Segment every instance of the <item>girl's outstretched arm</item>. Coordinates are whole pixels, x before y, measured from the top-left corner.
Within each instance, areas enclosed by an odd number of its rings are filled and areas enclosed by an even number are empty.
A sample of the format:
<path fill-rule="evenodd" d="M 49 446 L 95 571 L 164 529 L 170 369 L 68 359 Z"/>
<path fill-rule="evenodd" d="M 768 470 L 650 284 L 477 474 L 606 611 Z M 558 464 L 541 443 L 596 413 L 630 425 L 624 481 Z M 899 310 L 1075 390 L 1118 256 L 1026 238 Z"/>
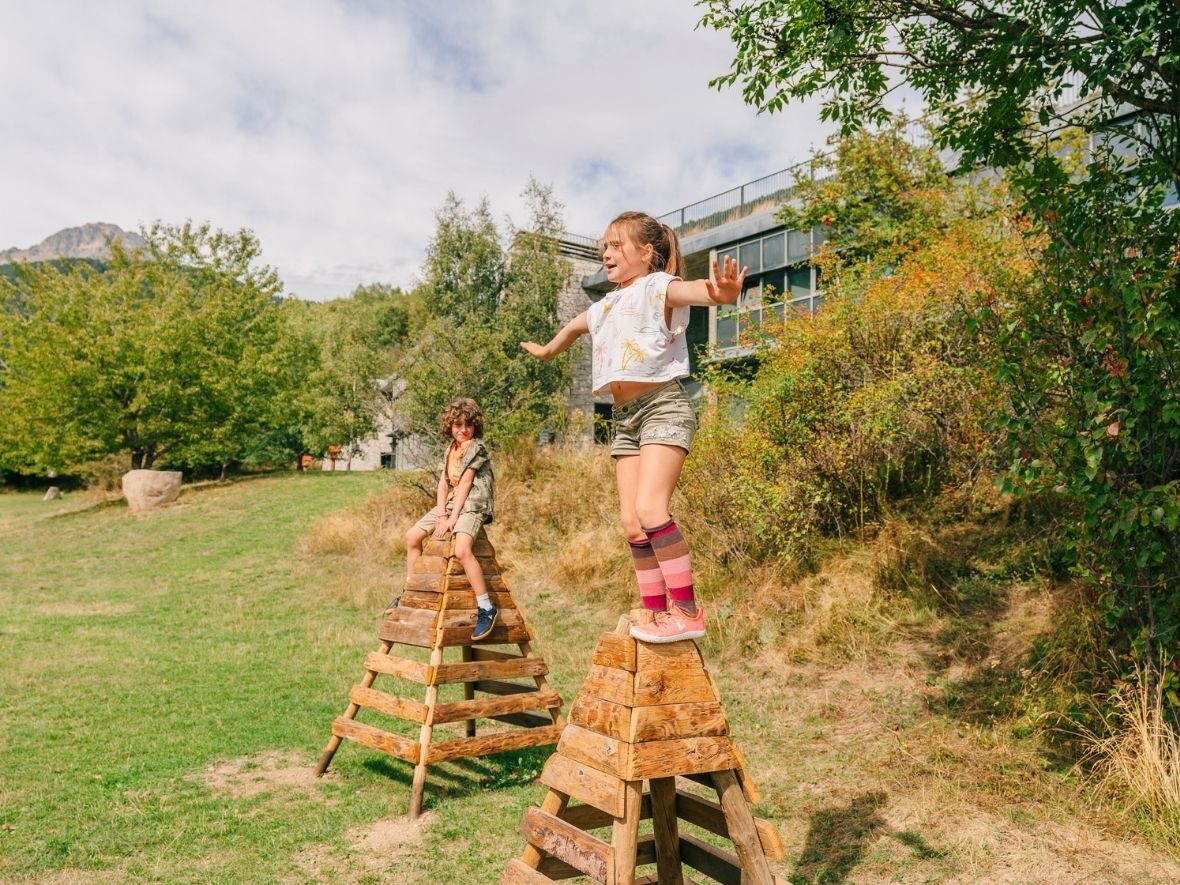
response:
<path fill-rule="evenodd" d="M 559 331 L 549 343 L 543 346 L 533 342 L 522 342 L 521 347 L 534 356 L 543 360 L 550 360 L 568 349 L 580 336 L 589 332 L 587 317 L 584 311 L 568 323 Z"/>
<path fill-rule="evenodd" d="M 743 266 L 738 272 L 737 260 L 726 255 L 723 265 L 719 267 L 717 260 L 713 258 L 710 279 L 693 281 L 673 280 L 667 285 L 666 304 L 669 308 L 685 306 L 710 306 L 734 303 L 742 291 L 744 281 L 748 268 Z"/>

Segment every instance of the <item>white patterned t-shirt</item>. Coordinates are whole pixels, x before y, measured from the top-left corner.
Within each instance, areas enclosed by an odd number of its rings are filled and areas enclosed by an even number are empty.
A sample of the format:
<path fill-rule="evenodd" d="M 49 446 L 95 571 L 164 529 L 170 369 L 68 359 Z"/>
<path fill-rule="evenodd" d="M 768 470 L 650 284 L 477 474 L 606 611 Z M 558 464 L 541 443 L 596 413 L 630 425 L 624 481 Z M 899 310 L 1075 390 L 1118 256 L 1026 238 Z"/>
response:
<path fill-rule="evenodd" d="M 668 283 L 679 278 L 664 272 L 656 272 L 640 278 L 629 285 L 608 294 L 589 308 L 587 318 L 592 344 L 592 383 L 596 396 L 608 392 L 610 383 L 617 381 L 663 382 L 685 377 L 690 374 L 686 334 L 690 313 L 688 305 L 672 309 L 670 326 L 665 323 L 665 305 Z"/>

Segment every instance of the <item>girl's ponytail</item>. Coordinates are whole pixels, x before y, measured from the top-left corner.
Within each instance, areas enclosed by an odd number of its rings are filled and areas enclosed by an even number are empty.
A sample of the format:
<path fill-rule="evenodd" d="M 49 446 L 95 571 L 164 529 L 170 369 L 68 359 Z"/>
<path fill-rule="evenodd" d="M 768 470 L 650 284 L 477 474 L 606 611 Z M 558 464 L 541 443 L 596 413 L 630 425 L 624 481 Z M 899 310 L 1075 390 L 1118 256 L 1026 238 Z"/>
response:
<path fill-rule="evenodd" d="M 668 224 L 660 224 L 662 232 L 667 243 L 667 255 L 663 270 L 672 275 L 678 277 L 682 275 L 684 268 L 684 264 L 680 249 L 678 237 L 675 231 Z"/>

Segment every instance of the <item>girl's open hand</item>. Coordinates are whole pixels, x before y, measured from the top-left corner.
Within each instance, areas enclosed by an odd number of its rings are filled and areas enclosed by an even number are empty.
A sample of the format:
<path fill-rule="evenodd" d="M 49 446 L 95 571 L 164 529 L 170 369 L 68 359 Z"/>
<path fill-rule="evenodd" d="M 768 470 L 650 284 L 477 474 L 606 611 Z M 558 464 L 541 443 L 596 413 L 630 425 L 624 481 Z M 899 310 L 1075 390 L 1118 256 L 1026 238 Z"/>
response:
<path fill-rule="evenodd" d="M 737 261 L 727 254 L 722 265 L 714 258 L 712 262 L 712 271 L 710 279 L 705 281 L 709 296 L 716 304 L 733 304 L 741 294 L 748 267 L 742 267 L 739 273 Z"/>
<path fill-rule="evenodd" d="M 542 360 L 549 360 L 550 358 L 546 347 L 530 341 L 531 342 L 522 342 L 520 346 L 526 351 L 532 355 Z"/>

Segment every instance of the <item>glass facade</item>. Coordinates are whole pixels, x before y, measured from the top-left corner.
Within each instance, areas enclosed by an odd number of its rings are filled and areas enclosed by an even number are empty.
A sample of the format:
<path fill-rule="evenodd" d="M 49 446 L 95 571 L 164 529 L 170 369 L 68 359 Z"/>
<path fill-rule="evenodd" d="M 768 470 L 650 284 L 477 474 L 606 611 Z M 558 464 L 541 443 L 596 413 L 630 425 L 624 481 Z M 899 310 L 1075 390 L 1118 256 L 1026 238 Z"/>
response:
<path fill-rule="evenodd" d="M 780 230 L 727 245 L 715 252 L 719 263 L 729 256 L 748 268 L 744 291 L 735 304 L 710 309 L 711 328 L 710 343 L 724 352 L 736 353 L 743 344 L 743 336 L 747 337 L 764 322 L 775 322 L 813 312 L 824 302 L 819 289 L 818 271 L 808 264 L 812 250 L 826 239 L 820 231 Z"/>

